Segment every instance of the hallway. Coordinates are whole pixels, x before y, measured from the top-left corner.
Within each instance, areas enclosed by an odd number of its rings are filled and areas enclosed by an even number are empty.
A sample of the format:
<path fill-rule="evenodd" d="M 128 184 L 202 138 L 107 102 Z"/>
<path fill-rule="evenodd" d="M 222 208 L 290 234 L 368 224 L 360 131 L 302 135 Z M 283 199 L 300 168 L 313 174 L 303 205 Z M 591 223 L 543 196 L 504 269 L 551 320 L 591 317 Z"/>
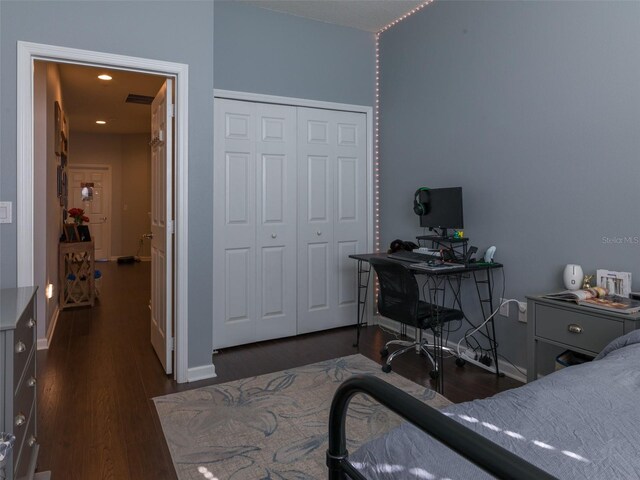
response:
<path fill-rule="evenodd" d="M 170 479 L 175 477 L 151 398 L 175 391 L 177 385 L 164 373 L 149 341 L 150 261 L 123 266 L 113 262 L 95 263 L 102 274 L 101 295 L 94 308 L 69 309 L 61 312 L 50 349 L 38 352 L 38 436 L 40 443 L 39 470 L 51 470 L 53 479 Z"/>

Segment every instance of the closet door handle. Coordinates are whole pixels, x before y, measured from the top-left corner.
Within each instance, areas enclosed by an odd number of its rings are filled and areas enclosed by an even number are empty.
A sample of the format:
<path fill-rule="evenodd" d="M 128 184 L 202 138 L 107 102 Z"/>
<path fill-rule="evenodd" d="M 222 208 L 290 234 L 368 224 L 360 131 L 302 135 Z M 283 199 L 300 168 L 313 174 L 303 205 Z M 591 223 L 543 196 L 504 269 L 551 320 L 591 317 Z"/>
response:
<path fill-rule="evenodd" d="M 276 239 L 277 238 L 277 234 L 273 233 L 272 232 L 271 237 L 272 239 Z"/>
<path fill-rule="evenodd" d="M 322 234 L 322 232 L 320 231 L 318 231 L 316 232 L 317 236 L 321 236 Z"/>
<path fill-rule="evenodd" d="M 18 353 L 22 353 L 26 350 L 26 346 L 22 341 L 18 341 L 15 346 L 15 352 Z"/>
<path fill-rule="evenodd" d="M 29 328 L 33 328 L 34 327 L 36 323 L 34 319 L 30 318 L 27 323 L 27 327 Z"/>

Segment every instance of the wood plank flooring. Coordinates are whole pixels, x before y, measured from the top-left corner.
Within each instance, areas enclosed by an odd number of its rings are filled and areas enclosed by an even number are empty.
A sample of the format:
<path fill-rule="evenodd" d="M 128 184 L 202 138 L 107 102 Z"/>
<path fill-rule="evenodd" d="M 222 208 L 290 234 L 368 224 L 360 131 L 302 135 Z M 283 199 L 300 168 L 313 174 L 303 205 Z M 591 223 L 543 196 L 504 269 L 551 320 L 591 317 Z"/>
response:
<path fill-rule="evenodd" d="M 217 379 L 178 385 L 165 375 L 151 346 L 149 338 L 149 293 L 150 263 L 119 265 L 112 262 L 96 264 L 103 274 L 101 298 L 95 307 L 73 309 L 62 311 L 50 349 L 38 351 L 38 437 L 40 444 L 39 470 L 51 470 L 54 480 L 148 479 L 159 480 L 176 478 L 152 399 L 165 394 L 267 373 L 358 352 L 353 346 L 356 331 L 351 327 L 223 350 L 215 356 Z M 474 366 L 456 367 L 453 361 L 447 361 L 445 367 L 445 395 L 455 403 L 488 396 L 521 384 L 508 378 L 499 378 Z M 408 353 L 393 360 L 394 371 L 422 385 L 432 384 L 423 358 Z M 380 363 L 379 349 L 392 336 L 375 327 L 364 328 L 359 352 Z"/>

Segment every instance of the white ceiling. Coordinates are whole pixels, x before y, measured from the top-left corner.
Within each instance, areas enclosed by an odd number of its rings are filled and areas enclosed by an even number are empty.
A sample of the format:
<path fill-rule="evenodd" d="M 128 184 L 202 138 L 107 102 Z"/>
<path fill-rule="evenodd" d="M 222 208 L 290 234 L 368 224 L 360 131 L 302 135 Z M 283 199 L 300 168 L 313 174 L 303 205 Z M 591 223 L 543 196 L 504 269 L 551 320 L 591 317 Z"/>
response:
<path fill-rule="evenodd" d="M 129 93 L 154 97 L 159 90 L 165 79 L 164 77 L 132 72 L 67 64 L 59 64 L 64 110 L 69 123 L 70 132 L 87 132 L 116 134 L 137 133 L 145 133 L 150 131 L 150 105 L 124 103 Z M 96 77 L 105 72 L 114 77 L 109 81 L 102 81 Z M 94 122 L 99 119 L 107 121 L 107 125 L 98 125 Z"/>
<path fill-rule="evenodd" d="M 335 24 L 372 32 L 377 32 L 385 26 L 424 2 L 424 0 L 417 1 L 413 0 L 236 0 L 259 7 L 328 23 Z"/>

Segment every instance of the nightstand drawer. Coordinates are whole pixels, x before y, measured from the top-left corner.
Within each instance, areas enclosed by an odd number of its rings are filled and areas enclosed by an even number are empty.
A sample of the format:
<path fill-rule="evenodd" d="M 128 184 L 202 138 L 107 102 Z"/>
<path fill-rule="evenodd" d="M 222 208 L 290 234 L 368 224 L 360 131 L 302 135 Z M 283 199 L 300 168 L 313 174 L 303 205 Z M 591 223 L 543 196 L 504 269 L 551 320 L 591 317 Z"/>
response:
<path fill-rule="evenodd" d="M 599 317 L 585 313 L 562 309 L 538 304 L 536 308 L 536 336 L 541 337 L 573 347 L 589 351 L 597 354 L 612 340 L 624 334 L 624 322 L 615 319 Z"/>

